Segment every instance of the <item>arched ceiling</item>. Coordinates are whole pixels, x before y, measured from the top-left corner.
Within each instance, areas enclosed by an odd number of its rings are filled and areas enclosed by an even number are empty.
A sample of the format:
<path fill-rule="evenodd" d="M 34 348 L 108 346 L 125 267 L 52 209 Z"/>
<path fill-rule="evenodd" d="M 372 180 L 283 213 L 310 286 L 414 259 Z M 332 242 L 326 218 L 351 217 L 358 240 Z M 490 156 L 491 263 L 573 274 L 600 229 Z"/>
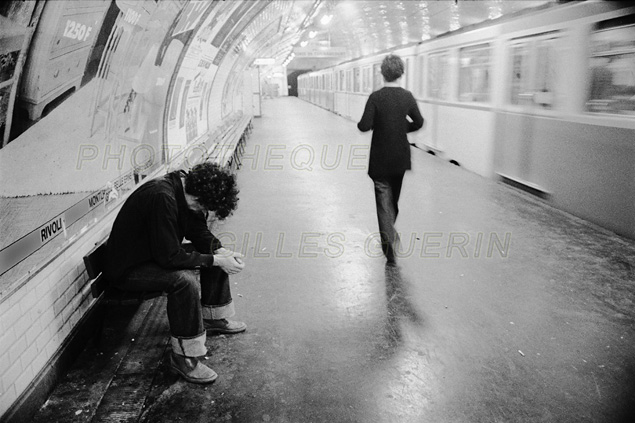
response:
<path fill-rule="evenodd" d="M 445 0 L 429 1 L 407 0 L 276 0 L 271 2 L 259 18 L 280 19 L 276 35 L 269 33 L 266 40 L 258 40 L 254 46 L 245 46 L 245 53 L 254 58 L 259 57 L 275 58 L 277 65 L 286 64 L 289 70 L 322 68 L 359 57 L 377 53 L 396 46 L 412 44 L 491 19 L 518 12 L 524 9 L 540 7 L 548 3 L 558 3 L 558 0 L 528 1 L 500 0 L 485 1 L 469 0 Z M 325 16 L 331 16 L 327 23 Z M 252 39 L 258 39 L 255 33 Z"/>

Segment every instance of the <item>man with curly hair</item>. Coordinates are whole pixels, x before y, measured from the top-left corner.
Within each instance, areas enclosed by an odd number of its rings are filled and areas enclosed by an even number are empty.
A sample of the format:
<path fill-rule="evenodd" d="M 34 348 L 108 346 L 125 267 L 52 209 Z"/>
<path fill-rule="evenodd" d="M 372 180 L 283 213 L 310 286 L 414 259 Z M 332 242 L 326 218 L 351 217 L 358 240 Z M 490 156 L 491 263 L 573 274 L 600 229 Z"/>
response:
<path fill-rule="evenodd" d="M 167 295 L 167 313 L 170 327 L 172 352 L 170 359 L 170 367 L 191 383 L 212 383 L 218 375 L 200 360 L 206 354 L 206 332 L 232 334 L 245 331 L 246 324 L 227 319 L 235 314 L 228 277 L 244 269 L 242 254 L 223 248 L 220 241 L 209 231 L 207 224 L 208 213 L 214 213 L 218 219 L 223 219 L 232 213 L 238 201 L 235 175 L 213 163 L 203 163 L 195 166 L 188 172 L 176 171 L 145 183 L 133 192 L 123 205 L 114 223 L 107 245 L 106 276 L 114 287 L 128 291 L 164 291 Z M 190 245 L 182 244 L 184 238 L 191 241 Z"/>
<path fill-rule="evenodd" d="M 368 173 L 374 184 L 376 206 L 382 249 L 389 265 L 396 264 L 396 246 L 398 236 L 394 225 L 399 211 L 398 204 L 405 172 L 411 168 L 410 145 L 407 138 L 407 133 L 420 129 L 424 122 L 416 101 L 411 92 L 401 88 L 398 82 L 404 72 L 404 62 L 399 56 L 391 54 L 385 57 L 381 65 L 381 72 L 385 82 L 384 87 L 374 92 L 369 96 L 361 119 L 357 125 L 359 130 L 363 132 L 373 130 L 370 153 Z"/>

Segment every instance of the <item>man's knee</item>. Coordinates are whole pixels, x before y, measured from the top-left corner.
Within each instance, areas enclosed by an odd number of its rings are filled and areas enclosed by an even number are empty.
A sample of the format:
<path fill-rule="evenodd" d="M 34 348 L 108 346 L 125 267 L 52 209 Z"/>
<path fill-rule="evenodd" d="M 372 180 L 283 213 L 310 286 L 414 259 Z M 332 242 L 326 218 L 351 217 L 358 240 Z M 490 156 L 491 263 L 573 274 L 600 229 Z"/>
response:
<path fill-rule="evenodd" d="M 180 270 L 174 272 L 174 280 L 171 285 L 172 292 L 183 290 L 193 290 L 198 291 L 200 285 L 198 272 L 191 270 Z"/>

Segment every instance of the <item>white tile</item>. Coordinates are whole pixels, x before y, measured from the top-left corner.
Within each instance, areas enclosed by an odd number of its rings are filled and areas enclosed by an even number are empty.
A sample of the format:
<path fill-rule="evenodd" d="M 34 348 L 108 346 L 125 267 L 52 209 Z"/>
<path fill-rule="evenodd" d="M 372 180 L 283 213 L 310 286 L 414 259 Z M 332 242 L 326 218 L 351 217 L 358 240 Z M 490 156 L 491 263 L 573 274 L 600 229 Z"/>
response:
<path fill-rule="evenodd" d="M 26 340 L 23 333 L 14 343 L 9 346 L 8 351 L 8 357 L 10 362 L 14 362 L 19 359 L 22 354 L 27 347 Z"/>
<path fill-rule="evenodd" d="M 0 416 L 4 414 L 10 408 L 17 398 L 17 394 L 15 388 L 13 384 L 7 386 L 3 386 L 0 396 Z"/>
<path fill-rule="evenodd" d="M 3 381 L 7 387 L 13 385 L 23 371 L 21 362 L 18 360 L 16 361 L 10 362 L 10 367 L 1 377 Z"/>
<path fill-rule="evenodd" d="M 21 395 L 27 388 L 33 379 L 34 376 L 32 368 L 29 363 L 23 370 L 19 376 L 15 383 L 15 388 L 18 395 Z"/>

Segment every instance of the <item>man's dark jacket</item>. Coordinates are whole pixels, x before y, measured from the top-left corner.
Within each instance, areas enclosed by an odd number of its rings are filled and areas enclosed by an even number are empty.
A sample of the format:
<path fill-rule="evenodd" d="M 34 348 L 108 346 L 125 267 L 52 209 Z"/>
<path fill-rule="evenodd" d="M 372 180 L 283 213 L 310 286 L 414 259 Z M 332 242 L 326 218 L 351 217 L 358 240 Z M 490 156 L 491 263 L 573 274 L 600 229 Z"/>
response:
<path fill-rule="evenodd" d="M 177 171 L 145 183 L 132 193 L 122 207 L 115 221 L 108 241 L 105 273 L 110 281 L 116 282 L 128 271 L 135 266 L 145 262 L 153 262 L 167 270 L 192 269 L 199 267 L 211 267 L 213 263 L 213 251 L 221 247 L 220 241 L 209 232 L 203 212 L 193 212 L 187 205 L 181 180 L 182 171 Z M 186 252 L 181 245 L 184 238 L 191 241 L 197 251 Z"/>
<path fill-rule="evenodd" d="M 372 93 L 368 98 L 363 115 L 357 126 L 359 130 L 364 131 L 373 130 L 370 153 L 368 174 L 372 178 L 383 177 L 393 175 L 402 174 L 411 168 L 410 146 L 406 133 L 418 130 L 423 126 L 424 120 L 420 113 L 416 101 L 411 92 L 399 87 L 383 87 L 383 88 Z M 406 116 L 411 118 L 412 122 L 407 121 Z"/>

